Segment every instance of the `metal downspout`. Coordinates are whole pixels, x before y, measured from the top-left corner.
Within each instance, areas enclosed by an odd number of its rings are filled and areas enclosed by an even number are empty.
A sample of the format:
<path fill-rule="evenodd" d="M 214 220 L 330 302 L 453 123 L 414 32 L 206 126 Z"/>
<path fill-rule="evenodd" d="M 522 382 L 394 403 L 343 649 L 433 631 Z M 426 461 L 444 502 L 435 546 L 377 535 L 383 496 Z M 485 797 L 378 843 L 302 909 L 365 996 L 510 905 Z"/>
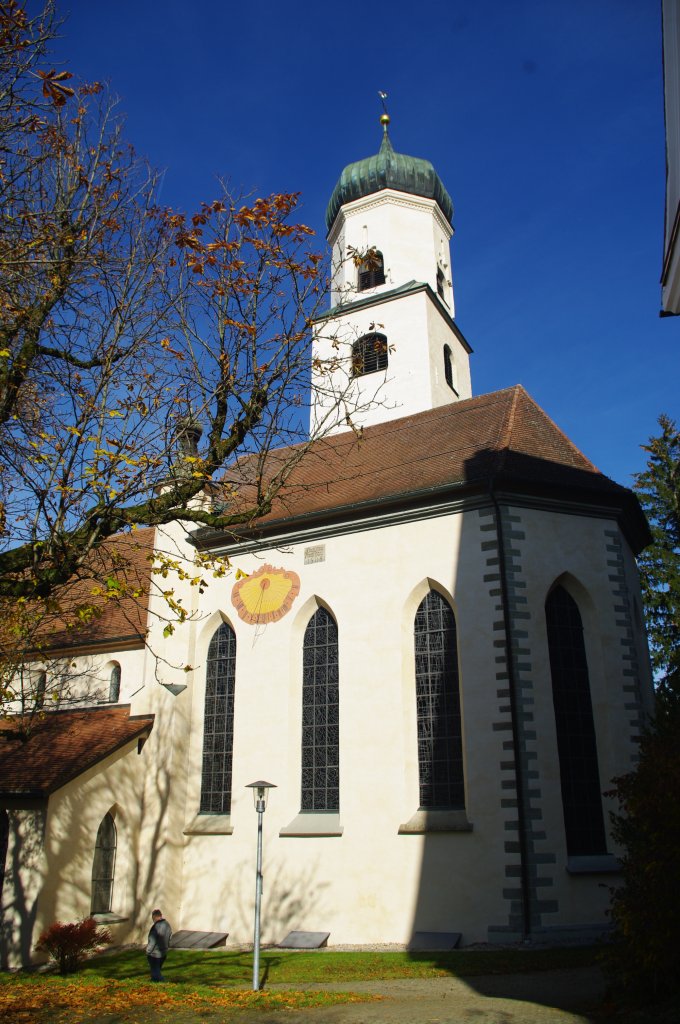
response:
<path fill-rule="evenodd" d="M 512 642 L 505 555 L 505 547 L 500 506 L 495 494 L 492 480 L 489 489 L 489 494 L 494 507 L 499 558 L 499 566 L 506 658 L 514 756 L 515 778 L 520 855 L 520 868 L 522 916 L 522 941 L 529 941 L 531 937 L 531 913 L 526 832 L 526 815 L 523 767 L 520 756 L 519 711 L 517 697 L 517 685 L 514 661 L 512 651 Z"/>

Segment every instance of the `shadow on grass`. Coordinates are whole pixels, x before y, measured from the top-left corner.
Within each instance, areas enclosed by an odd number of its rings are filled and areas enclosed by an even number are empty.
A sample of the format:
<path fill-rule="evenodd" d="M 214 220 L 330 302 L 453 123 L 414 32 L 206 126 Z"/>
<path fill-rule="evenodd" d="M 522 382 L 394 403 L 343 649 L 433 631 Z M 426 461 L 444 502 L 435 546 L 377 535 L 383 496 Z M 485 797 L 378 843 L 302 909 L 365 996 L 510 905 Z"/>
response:
<path fill-rule="evenodd" d="M 251 952 L 227 951 L 194 951 L 172 949 L 162 967 L 166 981 L 177 984 L 248 988 L 252 985 L 253 969 L 253 956 Z M 126 950 L 118 953 L 105 954 L 88 961 L 78 973 L 85 978 L 100 978 L 127 981 L 136 980 L 144 983 L 150 979 L 147 959 L 143 950 Z M 267 952 L 261 954 L 260 982 L 263 987 L 272 971 L 278 967 L 282 958 L 278 953 Z"/>

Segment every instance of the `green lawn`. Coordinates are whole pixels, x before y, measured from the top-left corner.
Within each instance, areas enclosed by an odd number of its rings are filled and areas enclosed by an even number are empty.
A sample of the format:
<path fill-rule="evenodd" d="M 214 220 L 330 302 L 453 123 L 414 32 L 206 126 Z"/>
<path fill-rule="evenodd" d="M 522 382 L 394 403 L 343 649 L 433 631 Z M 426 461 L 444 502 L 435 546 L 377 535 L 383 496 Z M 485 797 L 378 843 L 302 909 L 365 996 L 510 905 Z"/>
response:
<path fill-rule="evenodd" d="M 498 974 L 591 965 L 596 954 L 593 949 L 565 948 L 538 950 L 464 950 L 447 953 L 367 952 L 336 952 L 323 950 L 311 952 L 263 951 L 260 962 L 263 984 L 278 984 L 302 987 L 309 984 L 404 978 L 423 978 L 448 975 L 467 976 Z M 252 954 L 222 950 L 206 951 L 171 950 L 163 972 L 169 981 L 194 985 L 245 987 L 252 983 Z M 124 980 L 144 979 L 148 973 L 146 958 L 140 950 L 130 950 L 95 958 L 82 969 L 80 976 Z"/>

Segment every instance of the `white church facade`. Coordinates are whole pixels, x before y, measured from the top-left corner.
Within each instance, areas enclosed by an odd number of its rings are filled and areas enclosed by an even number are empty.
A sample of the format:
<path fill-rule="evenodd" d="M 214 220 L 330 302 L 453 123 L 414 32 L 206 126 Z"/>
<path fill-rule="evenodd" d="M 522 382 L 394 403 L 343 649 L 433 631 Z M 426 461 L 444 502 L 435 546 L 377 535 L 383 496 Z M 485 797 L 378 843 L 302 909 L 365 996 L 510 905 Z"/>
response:
<path fill-rule="evenodd" d="M 327 431 L 298 465 L 268 517 L 237 537 L 208 530 L 139 531 L 134 542 L 140 569 L 153 545 L 191 560 L 196 552 L 227 556 L 238 572 L 199 588 L 179 579 L 173 585 L 193 615 L 165 638 L 162 599 L 152 591 L 143 615 L 104 614 L 77 644 L 55 637 L 54 650 L 102 686 L 100 704 L 46 713 L 27 737 L 12 719 L 0 723 L 0 862 L 3 866 L 1 944 L 3 963 L 26 962 L 42 927 L 96 913 L 121 943 L 143 939 L 151 909 L 159 904 L 175 929 L 227 933 L 227 945 L 252 942 L 256 821 L 249 784 L 262 778 L 274 784 L 264 817 L 263 941 L 279 944 L 290 930 L 328 933 L 328 944 L 538 942 L 588 939 L 602 931 L 619 861 L 609 826 L 611 780 L 635 765 L 637 738 L 653 699 L 635 558 L 650 536 L 635 497 L 598 472 L 520 386 L 473 398 L 468 345 L 455 319 L 450 250 L 452 203 L 431 163 L 393 152 L 386 126 L 379 154 L 346 167 L 330 200 L 327 219 L 336 270 L 329 313 L 316 322 L 312 356 L 327 365 L 339 328 L 349 340 L 349 372 L 364 409 L 349 426 L 336 404 L 342 385 L 320 383 L 312 424 Z"/>

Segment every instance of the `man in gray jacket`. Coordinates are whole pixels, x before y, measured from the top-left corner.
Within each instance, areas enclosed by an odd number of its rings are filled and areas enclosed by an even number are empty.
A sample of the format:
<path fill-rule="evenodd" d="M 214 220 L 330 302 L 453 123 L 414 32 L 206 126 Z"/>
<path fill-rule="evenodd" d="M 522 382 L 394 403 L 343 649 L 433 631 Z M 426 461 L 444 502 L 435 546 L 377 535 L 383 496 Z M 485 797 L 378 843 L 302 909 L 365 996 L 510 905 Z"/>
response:
<path fill-rule="evenodd" d="M 160 982 L 164 980 L 162 973 L 162 967 L 166 957 L 172 933 L 171 926 L 164 918 L 160 908 L 152 911 L 152 919 L 153 923 L 149 932 L 146 952 L 150 970 L 152 982 Z"/>

